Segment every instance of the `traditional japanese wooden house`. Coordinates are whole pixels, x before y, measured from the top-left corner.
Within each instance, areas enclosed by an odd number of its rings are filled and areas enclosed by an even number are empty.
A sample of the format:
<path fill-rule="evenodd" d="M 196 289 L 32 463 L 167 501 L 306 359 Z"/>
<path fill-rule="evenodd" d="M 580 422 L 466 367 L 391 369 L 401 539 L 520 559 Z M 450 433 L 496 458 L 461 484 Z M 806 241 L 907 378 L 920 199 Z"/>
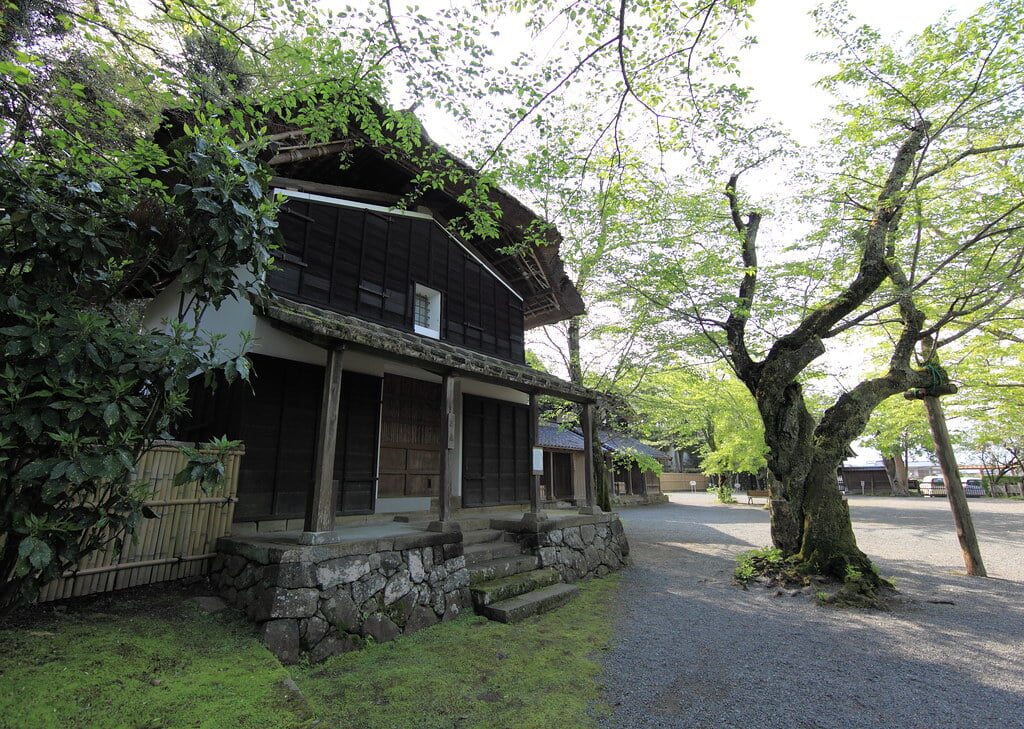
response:
<path fill-rule="evenodd" d="M 545 515 L 534 475 L 537 397 L 543 394 L 578 402 L 588 424 L 597 394 L 526 366 L 523 331 L 580 314 L 584 306 L 558 259 L 559 234 L 508 193 L 492 188 L 487 201 L 497 213 L 494 238 L 468 237 L 450 223 L 471 213 L 461 201 L 473 172 L 424 137 L 421 159 L 461 173 L 419 190 L 422 162 L 380 150 L 344 129 L 328 142 L 311 142 L 300 128 L 272 124 L 273 191 L 284 200 L 278 221 L 283 238 L 277 268 L 266 277 L 266 292 L 207 311 L 195 326 L 223 336 L 226 351 L 252 333 L 253 381 L 193 392 L 191 420 L 181 424 L 177 438 L 198 442 L 221 434 L 244 442 L 231 535 L 218 539 L 210 577 L 226 600 L 246 611 L 273 652 L 287 662 L 307 653 L 314 662 L 372 641 L 391 640 L 473 608 L 495 619 L 510 621 L 559 606 L 579 590 L 569 583 L 621 568 L 628 558 L 628 543 L 617 515 L 596 508 L 589 448 L 584 454 L 582 494 L 572 512 Z M 153 326 L 175 316 L 178 288 L 171 284 L 153 301 L 146 320 Z"/>
<path fill-rule="evenodd" d="M 252 333 L 253 381 L 209 391 L 195 388 L 191 422 L 183 423 L 176 437 L 197 442 L 222 434 L 246 443 L 238 482 L 237 533 L 301 528 L 308 533 L 330 532 L 339 516 L 435 511 L 439 521 L 449 520 L 452 509 L 531 503 L 531 450 L 536 438 L 530 400 L 542 393 L 586 404 L 594 402 L 594 393 L 529 368 L 524 361 L 524 330 L 582 313 L 583 301 L 565 274 L 558 254 L 559 234 L 501 188 L 490 191 L 490 201 L 499 212 L 496 239 L 466 238 L 447 224 L 469 212 L 460 200 L 464 183 L 418 193 L 413 179 L 424 171 L 412 161 L 363 143 L 307 144 L 303 131 L 280 124 L 270 130 L 281 150 L 268 159 L 278 176 L 272 180 L 273 191 L 284 199 L 278 221 L 284 242 L 264 296 L 234 301 L 204 315 L 199 328 L 226 336 L 222 346 L 229 352 L 242 331 Z M 178 289 L 172 284 L 151 304 L 146 321 L 153 325 L 174 316 Z M 450 166 L 472 172 L 424 137 L 424 142 Z M 523 243 L 539 230 L 541 245 Z"/>
<path fill-rule="evenodd" d="M 576 430 L 549 423 L 540 423 L 538 430 L 538 446 L 544 450 L 544 471 L 541 480 L 545 498 L 550 501 L 586 502 L 585 476 L 586 472 L 584 439 Z M 614 495 L 644 497 L 660 494 L 660 480 L 655 471 L 642 467 L 634 461 L 625 466 L 624 459 L 615 456 L 641 455 L 654 459 L 664 466 L 671 460 L 668 455 L 634 438 L 608 430 L 598 430 L 607 468 L 610 492 Z"/>

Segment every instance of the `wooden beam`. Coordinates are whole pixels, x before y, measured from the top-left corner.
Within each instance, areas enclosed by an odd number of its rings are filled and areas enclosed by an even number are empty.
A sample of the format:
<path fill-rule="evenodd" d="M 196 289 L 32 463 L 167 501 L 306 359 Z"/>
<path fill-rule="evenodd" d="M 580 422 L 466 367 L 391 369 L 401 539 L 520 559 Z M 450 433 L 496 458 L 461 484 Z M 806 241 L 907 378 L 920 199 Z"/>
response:
<path fill-rule="evenodd" d="M 397 195 L 362 189 L 313 182 L 299 179 L 275 176 L 270 179 L 270 186 L 310 193 L 355 200 L 377 204 L 388 207 L 392 207 L 400 203 L 401 197 Z"/>
<path fill-rule="evenodd" d="M 334 469 L 342 384 L 344 347 L 328 349 L 323 389 L 313 477 L 313 491 L 307 505 L 304 531 L 310 533 L 333 532 L 335 520 L 336 489 L 334 483 Z"/>

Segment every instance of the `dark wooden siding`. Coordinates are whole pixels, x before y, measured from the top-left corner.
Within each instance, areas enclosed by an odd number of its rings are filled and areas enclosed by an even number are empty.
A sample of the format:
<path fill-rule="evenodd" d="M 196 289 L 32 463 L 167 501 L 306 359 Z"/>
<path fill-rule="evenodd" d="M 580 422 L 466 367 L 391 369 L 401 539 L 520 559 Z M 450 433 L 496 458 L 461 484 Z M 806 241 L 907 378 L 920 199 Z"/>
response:
<path fill-rule="evenodd" d="M 245 442 L 246 452 L 240 464 L 236 521 L 303 517 L 312 483 L 324 370 L 319 366 L 252 354 L 254 378 L 251 385 L 237 382 L 229 386 L 223 383 L 212 393 L 196 385 L 190 394 L 192 417 L 178 427 L 178 438 L 200 441 L 222 435 Z M 380 393 L 380 378 L 346 371 L 342 384 L 341 411 L 334 475 L 338 486 L 338 513 L 372 513 L 376 467 Z"/>
<path fill-rule="evenodd" d="M 527 406 L 465 394 L 463 401 L 463 476 L 462 481 L 463 507 L 521 503 L 528 501 L 532 468 L 529 433 L 530 410 Z"/>
<path fill-rule="evenodd" d="M 296 300 L 360 317 L 408 331 L 413 331 L 412 294 L 416 282 L 442 293 L 441 338 L 446 341 L 517 362 L 524 362 L 523 303 L 432 220 L 292 198 L 287 201 L 279 219 L 285 246 L 278 262 L 279 269 L 271 273 L 267 281 L 273 290 Z"/>

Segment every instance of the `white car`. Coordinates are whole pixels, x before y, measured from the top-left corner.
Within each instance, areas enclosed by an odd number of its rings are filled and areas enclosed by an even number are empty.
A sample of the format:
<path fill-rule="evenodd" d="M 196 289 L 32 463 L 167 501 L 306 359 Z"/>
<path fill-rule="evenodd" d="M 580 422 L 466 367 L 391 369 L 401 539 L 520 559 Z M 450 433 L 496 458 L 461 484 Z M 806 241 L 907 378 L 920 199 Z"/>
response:
<path fill-rule="evenodd" d="M 920 485 L 920 491 L 923 496 L 941 497 L 946 496 L 946 486 L 943 477 L 936 477 L 925 478 Z M 975 478 L 961 478 L 965 495 L 974 498 L 985 496 L 985 491 L 983 487 L 981 479 Z"/>
<path fill-rule="evenodd" d="M 940 476 L 936 476 L 923 479 L 920 484 L 920 491 L 923 497 L 944 497 L 946 494 L 946 488 L 944 478 Z"/>

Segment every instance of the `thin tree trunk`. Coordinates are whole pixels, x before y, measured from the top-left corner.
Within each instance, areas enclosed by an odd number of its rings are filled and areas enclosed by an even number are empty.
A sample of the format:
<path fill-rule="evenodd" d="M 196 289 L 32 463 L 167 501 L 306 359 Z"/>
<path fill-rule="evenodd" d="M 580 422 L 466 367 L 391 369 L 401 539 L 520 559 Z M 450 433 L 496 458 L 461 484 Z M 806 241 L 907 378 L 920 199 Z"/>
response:
<path fill-rule="evenodd" d="M 901 453 L 895 453 L 892 457 L 888 457 L 883 459 L 890 484 L 891 492 L 893 496 L 909 496 L 908 468 L 906 462 Z"/>
<path fill-rule="evenodd" d="M 941 406 L 937 397 L 927 395 L 923 398 L 940 466 L 946 486 L 947 495 L 954 518 L 957 535 L 964 558 L 967 574 L 975 576 L 988 577 L 983 563 L 966 497 L 959 474 L 957 463 Z"/>

